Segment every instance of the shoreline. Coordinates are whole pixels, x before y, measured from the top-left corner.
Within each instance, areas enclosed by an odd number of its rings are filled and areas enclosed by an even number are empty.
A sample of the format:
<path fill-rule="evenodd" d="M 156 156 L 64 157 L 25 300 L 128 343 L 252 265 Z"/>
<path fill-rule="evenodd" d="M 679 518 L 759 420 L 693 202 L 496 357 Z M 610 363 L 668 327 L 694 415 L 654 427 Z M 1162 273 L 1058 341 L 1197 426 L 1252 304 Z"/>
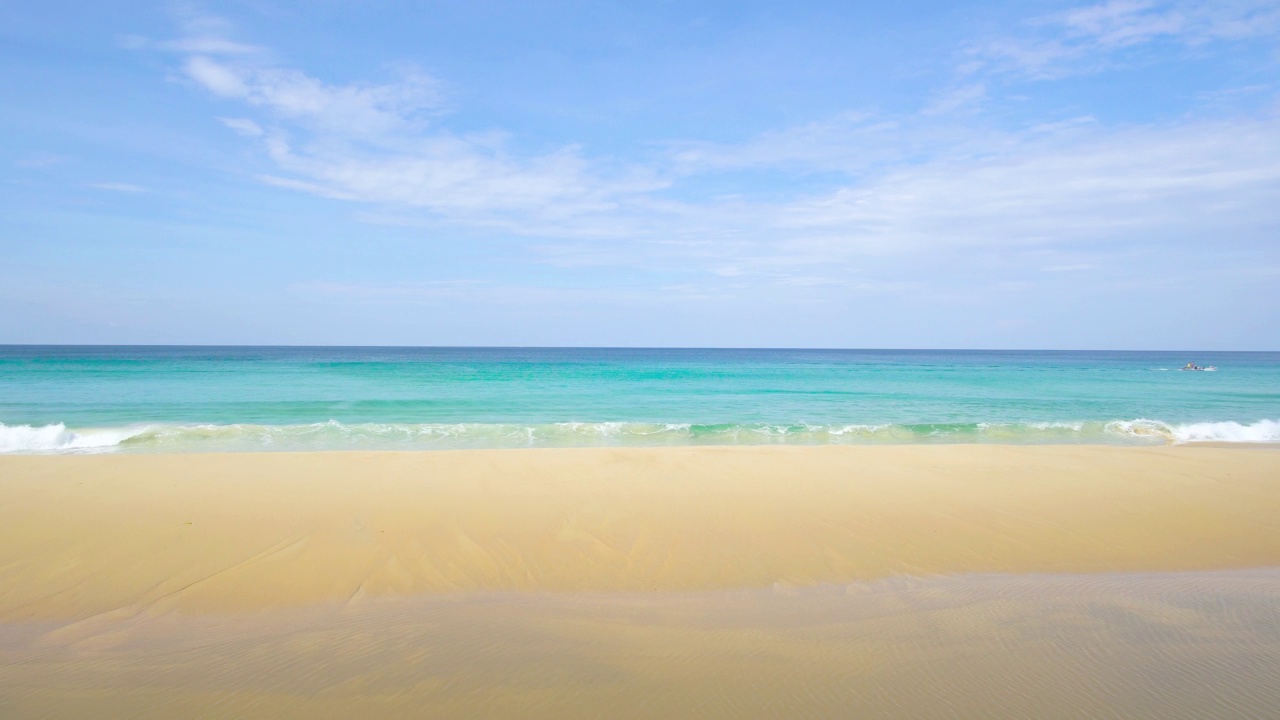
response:
<path fill-rule="evenodd" d="M 0 424 L 0 454 L 72 454 L 102 452 L 170 453 L 380 451 L 620 448 L 773 446 L 1008 445 L 1098 445 L 1128 447 L 1174 446 L 1199 443 L 1280 444 L 1280 420 L 1270 419 L 1169 422 L 1143 417 L 1125 419 L 1050 421 L 983 421 L 923 423 L 883 423 L 739 422 L 709 423 L 633 421 L 533 422 L 342 422 L 335 420 L 278 424 L 247 423 L 135 422 L 116 425 Z"/>
<path fill-rule="evenodd" d="M 1052 448 L 1126 450 L 1164 450 L 1186 448 L 1232 449 L 1270 451 L 1280 450 L 1280 442 L 1195 441 L 1150 443 L 1064 442 L 891 442 L 869 443 L 723 443 L 668 445 L 606 445 L 424 448 L 418 449 L 388 448 L 280 449 L 228 450 L 141 450 L 112 448 L 108 449 L 18 451 L 0 453 L 0 464 L 7 458 L 165 457 L 172 458 L 213 458 L 229 456 L 264 456 L 351 455 L 355 454 L 382 455 L 434 455 L 492 453 L 630 451 L 674 451 L 786 449 L 803 450 L 832 448 L 854 450 L 873 449 L 946 448 Z"/>
<path fill-rule="evenodd" d="M 163 612 L 234 613 L 381 597 L 466 591 L 663 592 L 854 582 L 898 575 L 1202 570 L 1280 566 L 1280 452 L 1275 448 L 922 445 L 918 446 L 741 446 L 450 451 L 0 456 L 0 621 L 78 619 Z"/>

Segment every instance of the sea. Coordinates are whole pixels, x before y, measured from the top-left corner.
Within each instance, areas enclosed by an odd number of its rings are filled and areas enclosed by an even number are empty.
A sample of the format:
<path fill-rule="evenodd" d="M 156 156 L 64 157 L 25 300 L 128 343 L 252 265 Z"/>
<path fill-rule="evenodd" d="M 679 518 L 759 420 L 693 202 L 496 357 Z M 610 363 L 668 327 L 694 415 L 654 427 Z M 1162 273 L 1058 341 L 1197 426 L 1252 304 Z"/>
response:
<path fill-rule="evenodd" d="M 346 347 L 45 346 L 0 346 L 0 453 L 52 453 L 391 450 L 607 446 L 940 444 L 953 443 L 1162 445 L 1188 443 L 1280 443 L 1280 352 L 1134 352 L 937 350 Z M 1212 370 L 1180 371 L 1189 362 Z"/>

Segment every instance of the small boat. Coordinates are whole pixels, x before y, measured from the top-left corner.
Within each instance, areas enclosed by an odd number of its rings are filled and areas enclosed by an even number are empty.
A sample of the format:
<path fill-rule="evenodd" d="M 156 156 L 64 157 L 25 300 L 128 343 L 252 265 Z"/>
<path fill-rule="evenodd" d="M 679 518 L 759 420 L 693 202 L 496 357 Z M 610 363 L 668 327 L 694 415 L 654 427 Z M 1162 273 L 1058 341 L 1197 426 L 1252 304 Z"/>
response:
<path fill-rule="evenodd" d="M 1217 370 L 1216 366 L 1200 366 L 1193 363 L 1189 363 L 1179 369 L 1183 371 L 1215 371 Z"/>

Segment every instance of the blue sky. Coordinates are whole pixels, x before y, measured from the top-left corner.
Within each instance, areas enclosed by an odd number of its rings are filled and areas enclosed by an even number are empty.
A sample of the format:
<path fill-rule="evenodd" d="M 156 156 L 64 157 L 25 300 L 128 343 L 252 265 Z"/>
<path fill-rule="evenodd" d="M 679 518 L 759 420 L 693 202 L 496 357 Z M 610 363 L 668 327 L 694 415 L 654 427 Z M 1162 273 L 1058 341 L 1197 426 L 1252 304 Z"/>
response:
<path fill-rule="evenodd" d="M 280 2 L 256 0 L 215 4 L 51 2 L 8 3 L 0 21 L 0 343 L 317 344 L 1280 349 L 1280 5 L 1273 0 L 941 3 Z"/>

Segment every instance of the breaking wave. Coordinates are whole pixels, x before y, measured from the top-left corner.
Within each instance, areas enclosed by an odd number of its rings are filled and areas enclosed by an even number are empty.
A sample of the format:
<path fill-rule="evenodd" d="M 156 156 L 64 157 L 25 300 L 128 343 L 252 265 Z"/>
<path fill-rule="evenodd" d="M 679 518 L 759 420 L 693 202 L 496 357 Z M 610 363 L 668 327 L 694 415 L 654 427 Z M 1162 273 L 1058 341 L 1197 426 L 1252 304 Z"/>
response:
<path fill-rule="evenodd" d="M 494 423 L 342 423 L 335 421 L 288 425 L 231 424 L 145 424 L 111 428 L 68 429 L 63 423 L 41 426 L 0 424 L 0 453 L 191 452 L 345 450 L 400 450 L 547 447 L 793 444 L 797 445 L 994 443 L 1013 444 L 1177 444 L 1201 442 L 1242 443 L 1280 443 L 1280 420 L 1261 420 L 1253 423 L 1219 422 L 1173 424 L 1147 419 L 1068 422 L 905 424 L 697 424 L 618 422 L 573 422 L 526 425 Z"/>
<path fill-rule="evenodd" d="M 0 453 L 45 452 L 87 452 L 108 450 L 118 447 L 124 442 L 145 432 L 146 428 L 116 428 L 70 431 L 62 423 L 36 427 L 27 425 L 9 426 L 0 423 Z"/>

